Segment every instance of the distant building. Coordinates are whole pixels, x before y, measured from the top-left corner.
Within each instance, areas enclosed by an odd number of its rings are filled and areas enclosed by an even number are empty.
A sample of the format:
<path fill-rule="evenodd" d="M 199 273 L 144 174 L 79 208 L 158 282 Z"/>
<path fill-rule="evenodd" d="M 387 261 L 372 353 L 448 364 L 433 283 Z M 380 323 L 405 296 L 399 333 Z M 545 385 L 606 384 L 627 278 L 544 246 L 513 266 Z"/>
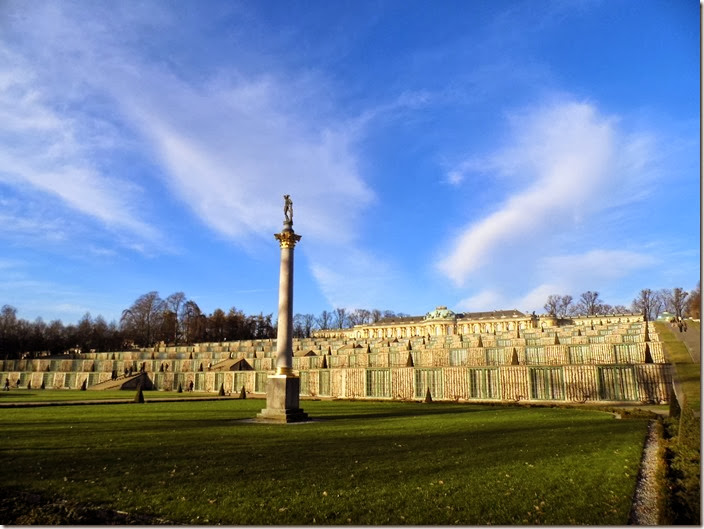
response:
<path fill-rule="evenodd" d="M 644 320 L 641 314 L 631 314 L 575 316 L 565 319 L 559 319 L 550 315 L 525 314 L 515 309 L 479 312 L 456 313 L 444 306 L 439 306 L 422 316 L 414 316 L 383 319 L 375 323 L 362 324 L 346 329 L 327 329 L 314 331 L 312 336 L 320 338 L 346 338 L 351 339 L 406 338 L 426 336 L 446 336 L 517 331 L 521 330 L 553 328 L 563 324 L 586 325 L 598 325 L 612 323 L 630 323 Z"/>

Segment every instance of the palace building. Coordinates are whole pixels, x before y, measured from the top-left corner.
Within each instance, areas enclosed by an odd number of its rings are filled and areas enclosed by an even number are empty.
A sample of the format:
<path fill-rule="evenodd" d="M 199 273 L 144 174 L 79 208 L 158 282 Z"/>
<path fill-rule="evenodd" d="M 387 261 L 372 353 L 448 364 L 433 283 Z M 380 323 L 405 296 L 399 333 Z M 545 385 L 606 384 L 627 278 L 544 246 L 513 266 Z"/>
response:
<path fill-rule="evenodd" d="M 576 316 L 561 320 L 548 314 L 539 316 L 534 313 L 527 315 L 515 309 L 481 312 L 456 313 L 444 306 L 439 306 L 423 316 L 415 316 L 383 319 L 375 323 L 364 324 L 345 329 L 329 329 L 314 331 L 313 336 L 319 338 L 373 339 L 394 338 L 431 337 L 478 334 L 483 333 L 500 333 L 533 329 L 547 329 L 557 327 L 561 324 L 585 325 L 589 326 L 616 323 L 630 323 L 643 321 L 643 316 L 639 314 L 628 314 Z"/>

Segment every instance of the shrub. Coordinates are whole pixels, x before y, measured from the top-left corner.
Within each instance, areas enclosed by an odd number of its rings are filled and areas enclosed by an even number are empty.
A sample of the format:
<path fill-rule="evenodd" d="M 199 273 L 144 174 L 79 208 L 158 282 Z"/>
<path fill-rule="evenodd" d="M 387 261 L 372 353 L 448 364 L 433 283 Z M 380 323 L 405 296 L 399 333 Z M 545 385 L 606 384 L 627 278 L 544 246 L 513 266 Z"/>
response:
<path fill-rule="evenodd" d="M 135 403 L 143 403 L 145 402 L 142 389 L 141 383 L 138 387 L 134 400 Z"/>

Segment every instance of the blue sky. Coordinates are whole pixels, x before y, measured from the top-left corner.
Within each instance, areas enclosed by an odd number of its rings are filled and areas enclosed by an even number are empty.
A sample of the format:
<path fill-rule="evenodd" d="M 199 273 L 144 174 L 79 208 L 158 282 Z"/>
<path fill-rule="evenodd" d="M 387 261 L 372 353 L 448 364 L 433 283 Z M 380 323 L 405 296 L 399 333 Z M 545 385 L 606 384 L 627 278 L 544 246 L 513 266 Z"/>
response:
<path fill-rule="evenodd" d="M 605 303 L 629 305 L 641 288 L 694 288 L 700 274 L 699 4 L 694 1 L 345 1 L 184 1 L 7 1 L 0 3 L 0 303 L 17 307 L 19 317 L 75 322 L 87 312 L 113 320 L 140 295 L 156 289 L 163 297 L 181 290 L 207 313 L 235 306 L 249 314 L 277 312 L 279 249 L 273 234 L 281 229 L 283 193 L 293 196 L 295 229 L 303 238 L 296 248 L 294 311 L 315 313 L 341 306 L 422 314 L 441 304 L 458 311 L 514 309 L 541 312 L 548 295 L 598 291 Z"/>

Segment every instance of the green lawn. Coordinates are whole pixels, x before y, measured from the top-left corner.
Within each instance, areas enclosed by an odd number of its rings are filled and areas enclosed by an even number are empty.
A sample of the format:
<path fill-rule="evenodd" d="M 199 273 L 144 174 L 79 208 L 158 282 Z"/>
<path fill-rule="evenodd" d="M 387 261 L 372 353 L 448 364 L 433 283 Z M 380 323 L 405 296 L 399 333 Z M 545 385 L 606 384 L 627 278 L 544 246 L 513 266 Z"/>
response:
<path fill-rule="evenodd" d="M 693 362 L 691 356 L 684 343 L 677 338 L 667 325 L 660 322 L 655 322 L 655 326 L 665 347 L 665 352 L 666 360 L 672 363 L 675 369 L 675 375 L 681 384 L 689 404 L 694 409 L 698 410 L 700 406 L 701 376 L 701 364 Z"/>
<path fill-rule="evenodd" d="M 5 495 L 26 491 L 131 513 L 153 516 L 173 523 L 247 525 L 374 524 L 626 524 L 647 425 L 646 419 L 616 420 L 610 413 L 575 409 L 507 407 L 441 403 L 302 401 L 302 406 L 316 421 L 304 424 L 270 425 L 245 422 L 264 407 L 264 400 L 238 400 L 150 403 L 119 406 L 79 406 L 3 409 L 2 475 Z"/>
<path fill-rule="evenodd" d="M 24 388 L 14 388 L 9 391 L 0 391 L 0 405 L 4 403 L 43 402 L 88 401 L 116 400 L 133 401 L 136 394 L 136 390 L 120 390 L 86 391 L 61 389 L 57 390 L 46 390 L 36 389 L 28 390 Z M 185 392 L 179 393 L 175 391 L 144 391 L 143 394 L 146 400 L 154 399 L 175 398 L 181 399 L 186 398 L 207 397 L 212 398 L 217 397 L 217 393 L 205 392 Z"/>

